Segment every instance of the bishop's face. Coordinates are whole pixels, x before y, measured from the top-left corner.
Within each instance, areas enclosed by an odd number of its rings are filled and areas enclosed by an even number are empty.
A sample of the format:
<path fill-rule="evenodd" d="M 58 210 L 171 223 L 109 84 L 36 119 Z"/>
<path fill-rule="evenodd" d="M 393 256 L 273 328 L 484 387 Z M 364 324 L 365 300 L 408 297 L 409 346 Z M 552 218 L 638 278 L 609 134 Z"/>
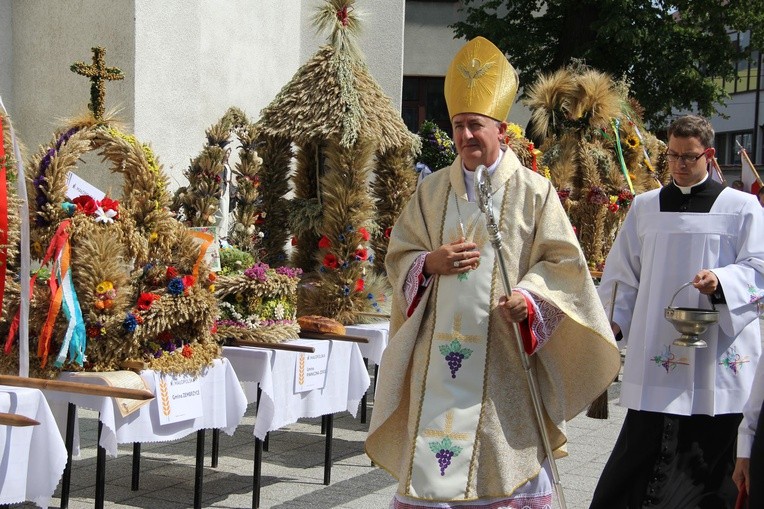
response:
<path fill-rule="evenodd" d="M 705 148 L 698 137 L 676 137 L 672 135 L 668 140 L 667 157 L 670 171 L 674 181 L 678 185 L 684 187 L 688 187 L 696 184 L 702 181 L 706 176 L 708 172 L 708 164 L 715 152 L 713 148 Z"/>
<path fill-rule="evenodd" d="M 470 113 L 464 113 L 453 116 L 452 124 L 456 149 L 461 158 L 464 165 L 467 170 L 473 171 L 481 164 L 488 167 L 498 159 L 500 144 L 506 130 L 506 123 L 498 122 L 491 118 L 482 115 Z"/>

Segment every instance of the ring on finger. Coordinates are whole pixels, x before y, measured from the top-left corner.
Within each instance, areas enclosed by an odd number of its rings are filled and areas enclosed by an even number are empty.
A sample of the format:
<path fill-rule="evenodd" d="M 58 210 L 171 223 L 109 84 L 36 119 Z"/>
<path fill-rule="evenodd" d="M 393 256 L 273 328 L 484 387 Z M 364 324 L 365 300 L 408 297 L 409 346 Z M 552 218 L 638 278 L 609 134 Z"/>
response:
<path fill-rule="evenodd" d="M 453 262 L 453 266 L 456 268 L 458 268 L 460 266 L 460 262 L 461 261 L 457 260 Z"/>

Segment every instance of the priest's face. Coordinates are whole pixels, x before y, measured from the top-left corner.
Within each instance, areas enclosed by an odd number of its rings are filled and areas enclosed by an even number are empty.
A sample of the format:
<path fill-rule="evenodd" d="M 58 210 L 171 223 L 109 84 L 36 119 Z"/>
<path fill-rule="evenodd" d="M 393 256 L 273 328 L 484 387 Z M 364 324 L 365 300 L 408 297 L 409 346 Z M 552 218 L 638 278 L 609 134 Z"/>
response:
<path fill-rule="evenodd" d="M 464 113 L 453 116 L 452 124 L 456 149 L 461 158 L 464 165 L 468 170 L 473 171 L 481 164 L 487 167 L 494 163 L 498 158 L 500 147 L 500 142 L 503 138 L 506 131 L 507 124 L 482 115 L 470 113 Z"/>
<path fill-rule="evenodd" d="M 714 157 L 714 148 L 705 148 L 699 138 L 695 137 L 676 137 L 671 135 L 668 142 L 667 157 L 670 171 L 674 181 L 678 185 L 684 187 L 688 187 L 696 184 L 702 181 L 708 174 L 708 167 L 709 161 Z"/>

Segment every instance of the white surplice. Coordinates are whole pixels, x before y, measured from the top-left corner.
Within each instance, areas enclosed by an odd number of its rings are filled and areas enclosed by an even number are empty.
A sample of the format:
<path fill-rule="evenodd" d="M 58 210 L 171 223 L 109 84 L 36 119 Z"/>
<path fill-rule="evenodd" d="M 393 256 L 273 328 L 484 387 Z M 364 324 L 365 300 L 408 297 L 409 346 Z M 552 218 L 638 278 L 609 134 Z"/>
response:
<path fill-rule="evenodd" d="M 628 346 L 621 392 L 621 405 L 633 409 L 684 415 L 701 414 L 712 415 L 741 412 L 748 395 L 761 351 L 761 342 L 758 319 L 764 294 L 764 212 L 755 197 L 727 188 L 719 195 L 708 213 L 660 212 L 659 189 L 636 197 L 607 259 L 599 294 L 605 309 L 610 309 L 616 281 L 617 287 L 613 319 L 621 328 Z M 712 325 L 700 337 L 708 343 L 708 348 L 679 347 L 671 344 L 680 334 L 663 316 L 676 290 L 691 280 L 702 269 L 710 269 L 717 275 L 727 303 L 714 305 L 719 312 L 719 323 Z M 677 293 L 672 306 L 711 309 L 710 299 L 691 286 Z"/>

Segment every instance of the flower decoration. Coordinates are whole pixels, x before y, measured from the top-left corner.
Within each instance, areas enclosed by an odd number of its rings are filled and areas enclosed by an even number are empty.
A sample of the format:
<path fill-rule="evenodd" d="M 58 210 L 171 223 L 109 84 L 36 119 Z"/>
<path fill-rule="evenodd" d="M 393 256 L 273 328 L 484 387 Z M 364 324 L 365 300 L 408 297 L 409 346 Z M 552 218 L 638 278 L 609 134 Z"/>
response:
<path fill-rule="evenodd" d="M 323 266 L 327 268 L 334 269 L 335 269 L 339 266 L 339 262 L 337 258 L 334 254 L 330 253 L 326 254 L 323 260 Z"/>
<path fill-rule="evenodd" d="M 77 206 L 77 211 L 86 215 L 91 215 L 95 213 L 98 207 L 95 200 L 91 197 L 87 195 L 80 195 L 71 201 Z"/>
<path fill-rule="evenodd" d="M 592 186 L 589 191 L 587 198 L 587 201 L 590 203 L 600 205 L 605 205 L 609 204 L 609 199 L 607 194 L 600 187 L 596 186 Z"/>
<path fill-rule="evenodd" d="M 630 134 L 632 135 L 627 136 L 625 140 L 627 147 L 633 150 L 637 149 L 640 145 L 640 141 L 638 137 L 634 134 Z"/>
<path fill-rule="evenodd" d="M 132 333 L 136 330 L 138 325 L 138 321 L 136 317 L 133 313 L 127 313 L 126 317 L 122 325 L 127 333 Z"/>
<path fill-rule="evenodd" d="M 141 294 L 136 305 L 139 310 L 146 311 L 150 309 L 154 301 L 159 299 L 161 296 L 153 293 L 146 292 Z"/>
<path fill-rule="evenodd" d="M 186 358 L 190 358 L 193 354 L 193 350 L 189 343 L 187 343 L 183 345 L 181 352 L 182 356 Z"/>
<path fill-rule="evenodd" d="M 391 235 L 392 229 L 392 227 L 387 227 L 384 232 L 384 236 L 389 239 Z"/>
<path fill-rule="evenodd" d="M 357 261 L 364 261 L 368 259 L 368 250 L 365 248 L 360 248 L 355 250 L 355 257 Z"/>
<path fill-rule="evenodd" d="M 259 262 L 244 271 L 244 275 L 248 277 L 262 282 L 266 281 L 267 277 L 267 272 L 269 268 L 269 265 L 261 262 Z"/>
<path fill-rule="evenodd" d="M 185 290 L 185 286 L 181 277 L 174 277 L 168 282 L 167 287 L 168 292 L 172 295 L 177 296 L 182 295 Z"/>
<path fill-rule="evenodd" d="M 365 227 L 360 227 L 362 228 L 359 228 L 358 232 L 361 236 L 361 238 L 365 241 L 369 241 L 371 237 L 369 232 L 368 231 Z"/>
<path fill-rule="evenodd" d="M 568 199 L 571 193 L 571 190 L 567 188 L 558 191 L 557 193 L 560 200 L 563 203 Z"/>
<path fill-rule="evenodd" d="M 362 292 L 364 289 L 364 280 L 362 279 L 358 279 L 355 283 L 355 291 L 358 292 Z"/>
<path fill-rule="evenodd" d="M 432 121 L 427 120 L 422 123 L 418 134 L 422 143 L 422 150 L 420 158 L 418 162 L 424 165 L 429 169 L 433 171 L 449 166 L 453 162 L 456 157 L 456 153 L 453 141 L 449 138 L 448 134 Z"/>
<path fill-rule="evenodd" d="M 178 277 L 178 273 L 177 269 L 173 266 L 168 266 L 165 273 L 165 276 L 167 280 L 171 280 L 177 277 Z"/>
<path fill-rule="evenodd" d="M 325 249 L 331 247 L 331 242 L 328 237 L 324 234 L 319 241 L 318 245 L 319 249 Z"/>

